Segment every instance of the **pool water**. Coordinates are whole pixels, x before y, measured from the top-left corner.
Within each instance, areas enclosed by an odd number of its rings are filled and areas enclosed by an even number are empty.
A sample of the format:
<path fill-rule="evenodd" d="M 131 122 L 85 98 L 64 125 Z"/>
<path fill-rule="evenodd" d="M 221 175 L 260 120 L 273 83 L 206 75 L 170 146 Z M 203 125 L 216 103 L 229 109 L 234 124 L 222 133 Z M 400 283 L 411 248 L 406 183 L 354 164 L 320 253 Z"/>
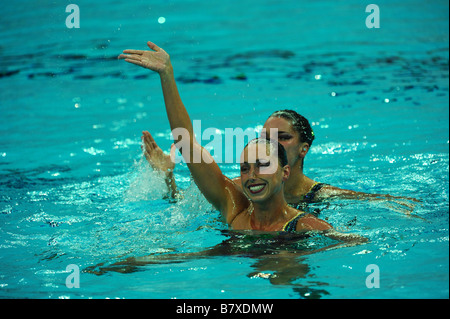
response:
<path fill-rule="evenodd" d="M 48 1 L 3 3 L 0 27 L 0 137 L 0 298 L 443 298 L 449 298 L 449 160 L 448 1 L 377 2 L 380 9 L 380 29 L 367 29 L 365 6 L 359 1 L 316 1 L 311 3 L 243 0 L 237 1 L 170 1 L 96 2 L 80 0 L 80 28 L 67 29 L 65 4 Z M 116 59 L 124 48 L 145 49 L 149 39 L 170 53 L 182 98 L 193 120 L 201 120 L 202 129 L 249 128 L 258 131 L 270 113 L 281 108 L 294 108 L 310 120 L 317 137 L 305 161 L 306 175 L 318 181 L 352 190 L 412 197 L 421 201 L 409 216 L 401 205 L 390 202 L 335 199 L 308 206 L 340 231 L 360 234 L 370 240 L 364 245 L 343 247 L 322 236 L 285 241 L 274 235 L 230 232 L 193 184 L 186 165 L 177 163 L 175 178 L 185 197 L 175 204 L 163 198 L 166 191 L 163 177 L 149 168 L 140 150 L 142 130 L 149 130 L 165 151 L 172 143 L 158 76 Z M 79 289 L 66 286 L 70 264 L 80 268 Z M 368 288 L 366 282 L 372 273 L 369 264 L 379 269 L 379 288 Z M 221 163 L 222 172 L 231 178 L 239 175 L 236 163 Z M 144 258 L 147 262 L 126 266 L 113 266 L 130 258 Z"/>

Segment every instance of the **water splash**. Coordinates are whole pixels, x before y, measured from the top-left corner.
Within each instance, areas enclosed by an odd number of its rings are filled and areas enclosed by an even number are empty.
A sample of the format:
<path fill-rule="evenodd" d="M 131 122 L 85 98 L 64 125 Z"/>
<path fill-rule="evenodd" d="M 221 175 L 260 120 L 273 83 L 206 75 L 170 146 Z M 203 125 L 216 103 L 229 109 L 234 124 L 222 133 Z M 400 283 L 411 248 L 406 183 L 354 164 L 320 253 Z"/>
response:
<path fill-rule="evenodd" d="M 129 178 L 131 181 L 128 188 L 125 192 L 124 199 L 125 202 L 132 202 L 144 200 L 156 200 L 167 196 L 168 190 L 167 186 L 165 183 L 165 177 L 163 172 L 155 170 L 154 171 L 142 155 L 139 161 L 135 162 Z"/>

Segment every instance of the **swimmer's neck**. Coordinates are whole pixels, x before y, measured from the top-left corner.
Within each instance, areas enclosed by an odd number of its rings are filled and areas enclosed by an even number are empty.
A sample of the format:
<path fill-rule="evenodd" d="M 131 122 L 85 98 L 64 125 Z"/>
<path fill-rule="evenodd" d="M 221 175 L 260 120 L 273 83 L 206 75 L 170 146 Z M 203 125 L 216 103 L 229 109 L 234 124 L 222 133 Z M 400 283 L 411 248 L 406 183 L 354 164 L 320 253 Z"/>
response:
<path fill-rule="evenodd" d="M 260 202 L 252 202 L 253 207 L 252 218 L 254 225 L 258 229 L 263 229 L 268 227 L 278 222 L 286 220 L 290 211 L 289 207 L 283 196 L 281 191 L 281 196 L 275 196 L 268 200 Z"/>
<path fill-rule="evenodd" d="M 285 197 L 287 202 L 292 204 L 296 204 L 299 200 L 300 197 L 306 194 L 314 183 L 314 180 L 310 179 L 310 178 L 303 174 L 303 170 L 302 166 L 298 165 L 294 165 L 291 169 L 291 171 L 288 179 L 285 183 L 284 190 Z"/>

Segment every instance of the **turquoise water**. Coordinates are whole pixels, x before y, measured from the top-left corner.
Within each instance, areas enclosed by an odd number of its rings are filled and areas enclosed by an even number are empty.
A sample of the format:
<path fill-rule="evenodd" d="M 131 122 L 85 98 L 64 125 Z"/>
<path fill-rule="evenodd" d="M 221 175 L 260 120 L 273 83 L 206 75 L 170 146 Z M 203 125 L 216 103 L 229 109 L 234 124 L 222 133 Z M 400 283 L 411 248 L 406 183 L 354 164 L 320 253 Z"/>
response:
<path fill-rule="evenodd" d="M 448 298 L 448 264 L 449 164 L 448 3 L 444 1 L 378 1 L 381 14 L 380 29 L 367 29 L 365 5 L 358 1 L 301 3 L 297 1 L 189 1 L 94 2 L 76 1 L 80 9 L 80 29 L 66 29 L 66 3 L 17 1 L 2 5 L 0 56 L 0 298 Z M 202 120 L 202 128 L 253 128 L 257 131 L 272 111 L 292 107 L 309 119 L 317 136 L 305 163 L 308 177 L 347 189 L 420 198 L 411 218 L 390 203 L 347 200 L 336 200 L 313 205 L 338 230 L 358 233 L 371 239 L 367 245 L 316 251 L 333 244 L 322 238 L 301 239 L 295 243 L 278 243 L 276 238 L 234 237 L 191 182 L 185 164 L 176 166 L 176 181 L 185 192 L 185 199 L 174 204 L 162 199 L 165 192 L 163 179 L 147 167 L 140 150 L 140 131 L 149 130 L 165 151 L 170 147 L 171 139 L 158 77 L 115 58 L 125 48 L 143 49 L 149 39 L 170 53 L 183 100 L 193 120 Z M 86 270 L 101 264 L 107 266 L 127 258 L 151 255 L 153 262 L 123 272 L 107 270 L 100 276 Z M 70 263 L 80 267 L 80 288 L 68 288 L 65 284 Z M 367 265 L 379 266 L 380 288 L 366 287 Z M 238 176 L 236 164 L 220 164 L 225 175 Z"/>

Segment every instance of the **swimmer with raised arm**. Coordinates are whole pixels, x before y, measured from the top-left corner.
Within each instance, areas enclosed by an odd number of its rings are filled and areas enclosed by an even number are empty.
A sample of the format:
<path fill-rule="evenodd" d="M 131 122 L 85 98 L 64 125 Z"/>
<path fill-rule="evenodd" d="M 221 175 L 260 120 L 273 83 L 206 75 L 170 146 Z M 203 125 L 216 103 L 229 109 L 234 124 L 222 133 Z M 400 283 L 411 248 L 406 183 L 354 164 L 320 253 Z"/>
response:
<path fill-rule="evenodd" d="M 290 169 L 284 147 L 277 142 L 262 138 L 251 141 L 244 149 L 241 156 L 240 188 L 230 179 L 223 175 L 219 167 L 210 154 L 195 139 L 190 118 L 178 92 L 169 55 L 152 42 L 148 42 L 148 46 L 153 51 L 131 50 L 124 50 L 118 59 L 123 59 L 128 62 L 151 70 L 159 74 L 167 113 L 172 132 L 181 132 L 178 136 L 174 134 L 175 142 L 186 162 L 196 184 L 205 197 L 223 216 L 232 229 L 243 230 L 282 231 L 323 231 L 329 236 L 337 239 L 350 240 L 355 238 L 361 241 L 361 237 L 342 234 L 335 232 L 330 224 L 314 216 L 298 210 L 288 205 L 284 196 L 284 183 L 289 179 Z"/>
<path fill-rule="evenodd" d="M 263 126 L 262 137 L 265 137 L 266 131 L 268 138 L 278 141 L 286 149 L 288 161 L 291 171 L 289 179 L 285 183 L 285 187 L 284 192 L 286 200 L 291 206 L 299 208 L 304 208 L 307 203 L 315 202 L 328 198 L 336 197 L 350 199 L 384 200 L 394 202 L 405 208 L 407 213 L 411 213 L 415 205 L 410 202 L 419 202 L 416 199 L 402 196 L 394 196 L 386 194 L 372 194 L 344 189 L 339 188 L 328 184 L 317 182 L 306 176 L 303 172 L 305 158 L 315 138 L 314 133 L 307 119 L 293 110 L 280 110 L 271 114 Z M 162 171 L 166 173 L 166 182 L 168 185 L 171 196 L 174 198 L 179 194 L 173 176 L 173 171 L 174 165 L 169 155 L 164 154 L 148 131 L 144 131 L 142 136 L 144 153 L 149 163 L 154 169 Z M 272 129 L 276 129 L 278 133 L 276 137 L 271 135 Z M 238 177 L 234 179 L 239 188 L 241 184 Z"/>

